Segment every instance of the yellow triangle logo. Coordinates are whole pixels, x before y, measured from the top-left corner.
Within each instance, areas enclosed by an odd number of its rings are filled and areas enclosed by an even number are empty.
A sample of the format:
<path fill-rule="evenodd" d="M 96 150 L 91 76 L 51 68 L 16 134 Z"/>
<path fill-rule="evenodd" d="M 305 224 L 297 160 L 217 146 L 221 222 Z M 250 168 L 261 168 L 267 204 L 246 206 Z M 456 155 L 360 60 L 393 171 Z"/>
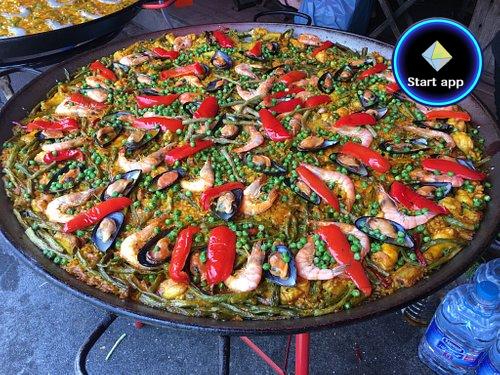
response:
<path fill-rule="evenodd" d="M 436 41 L 432 55 L 432 59 L 448 59 L 453 57 L 448 53 L 448 51 L 438 42 L 440 41 Z"/>

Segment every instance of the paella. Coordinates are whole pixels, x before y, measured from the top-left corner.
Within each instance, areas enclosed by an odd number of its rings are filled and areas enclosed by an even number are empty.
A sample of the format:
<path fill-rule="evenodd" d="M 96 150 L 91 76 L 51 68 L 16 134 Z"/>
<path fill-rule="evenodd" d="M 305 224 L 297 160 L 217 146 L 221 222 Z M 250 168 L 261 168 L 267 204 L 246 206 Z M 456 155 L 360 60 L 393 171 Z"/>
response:
<path fill-rule="evenodd" d="M 280 34 L 259 27 L 242 33 L 228 29 L 178 36 L 171 34 L 137 43 L 90 63 L 56 85 L 28 116 L 13 125 L 13 137 L 3 144 L 2 159 L 5 190 L 12 202 L 13 211 L 28 236 L 44 255 L 79 279 L 95 288 L 178 314 L 226 320 L 257 319 L 286 319 L 332 313 L 380 298 L 417 283 L 459 253 L 474 236 L 489 201 L 484 142 L 468 113 L 457 106 L 430 109 L 414 102 L 401 92 L 392 75 L 390 63 L 375 51 L 355 51 L 346 46 L 308 34 L 295 35 L 292 29 Z"/>
<path fill-rule="evenodd" d="M 0 38 L 21 36 L 54 30 L 82 23 L 99 18 L 118 11 L 138 1 L 136 0 L 94 0 L 90 1 L 82 0 L 3 0 L 0 4 Z"/>

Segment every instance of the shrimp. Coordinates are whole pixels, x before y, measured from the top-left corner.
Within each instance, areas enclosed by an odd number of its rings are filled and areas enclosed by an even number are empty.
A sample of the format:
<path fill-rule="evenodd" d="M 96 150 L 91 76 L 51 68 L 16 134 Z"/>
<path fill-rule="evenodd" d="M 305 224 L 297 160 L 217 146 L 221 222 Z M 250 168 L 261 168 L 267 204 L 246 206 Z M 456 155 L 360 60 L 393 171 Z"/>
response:
<path fill-rule="evenodd" d="M 464 181 L 461 177 L 455 176 L 450 176 L 446 174 L 442 175 L 435 175 L 434 173 L 426 171 L 422 169 L 418 169 L 410 171 L 410 177 L 415 180 L 422 182 L 447 182 L 451 183 L 453 187 L 461 187 Z"/>
<path fill-rule="evenodd" d="M 107 79 L 99 75 L 95 75 L 93 76 L 89 76 L 85 78 L 85 81 L 87 85 L 93 88 L 97 88 L 110 89 L 111 87 L 106 81 L 108 80 Z"/>
<path fill-rule="evenodd" d="M 303 163 L 302 165 L 308 169 L 323 180 L 327 182 L 331 182 L 335 183 L 344 191 L 346 207 L 347 211 L 350 211 L 355 200 L 355 188 L 353 183 L 351 179 L 346 175 L 336 171 L 333 171 L 317 167 L 309 164 Z"/>
<path fill-rule="evenodd" d="M 69 208 L 76 207 L 81 205 L 87 201 L 94 193 L 96 189 L 89 189 L 89 190 L 67 194 L 56 198 L 49 202 L 44 212 L 47 217 L 49 221 L 59 223 L 66 223 L 71 220 L 75 216 L 66 213 L 65 211 Z"/>
<path fill-rule="evenodd" d="M 237 74 L 248 77 L 252 79 L 257 79 L 257 76 L 253 73 L 252 69 L 252 65 L 243 63 L 236 65 L 234 69 Z"/>
<path fill-rule="evenodd" d="M 42 145 L 41 148 L 43 151 L 48 152 L 58 151 L 65 150 L 77 147 L 84 145 L 86 141 L 86 137 L 79 137 L 77 138 L 76 138 L 65 141 L 55 143 L 45 144 Z"/>
<path fill-rule="evenodd" d="M 186 93 L 182 93 L 178 98 L 181 104 L 183 104 L 195 101 L 196 100 L 199 98 L 199 93 L 187 92 Z"/>
<path fill-rule="evenodd" d="M 69 98 L 65 98 L 56 108 L 54 111 L 56 115 L 65 116 L 70 116 L 87 117 L 98 114 L 101 111 L 92 108 L 79 105 L 71 102 Z"/>
<path fill-rule="evenodd" d="M 165 218 L 163 217 L 159 217 L 153 220 L 149 224 L 139 231 L 132 234 L 126 237 L 121 244 L 119 252 L 119 256 L 131 265 L 137 268 L 145 268 L 138 262 L 138 254 L 140 250 L 156 233 L 158 227 L 160 227 Z"/>
<path fill-rule="evenodd" d="M 215 179 L 214 173 L 210 159 L 207 159 L 204 165 L 201 169 L 199 174 L 199 178 L 192 180 L 181 180 L 181 187 L 186 190 L 194 192 L 202 192 L 206 190 L 214 185 Z"/>
<path fill-rule="evenodd" d="M 297 113 L 293 115 L 289 122 L 290 128 L 291 126 L 291 131 L 292 135 L 295 135 L 299 133 L 302 127 L 302 121 L 303 115 L 299 113 Z"/>
<path fill-rule="evenodd" d="M 185 83 L 187 83 L 193 86 L 198 87 L 203 87 L 203 85 L 199 78 L 196 76 L 192 75 L 188 75 L 183 77 L 182 78 L 182 79 L 178 81 L 175 85 L 177 87 L 181 86 L 185 86 Z"/>
<path fill-rule="evenodd" d="M 135 66 L 142 64 L 150 59 L 151 58 L 147 55 L 142 53 L 134 53 L 127 55 L 119 59 L 119 63 L 126 66 L 130 67 Z"/>
<path fill-rule="evenodd" d="M 328 280 L 338 276 L 342 275 L 346 267 L 345 265 L 322 269 L 314 265 L 315 247 L 311 237 L 309 237 L 307 243 L 297 252 L 295 259 L 298 276 L 299 276 L 307 280 Z"/>
<path fill-rule="evenodd" d="M 275 79 L 274 77 L 269 77 L 264 81 L 254 90 L 243 90 L 241 86 L 236 87 L 238 95 L 244 100 L 249 100 L 257 96 L 265 96 L 271 89 L 274 83 Z"/>
<path fill-rule="evenodd" d="M 258 147 L 264 143 L 264 138 L 262 135 L 254 126 L 250 125 L 246 125 L 244 128 L 247 133 L 249 133 L 250 137 L 247 143 L 244 145 L 240 147 L 233 149 L 234 152 L 238 153 L 242 153 L 247 152 L 253 149 Z"/>
<path fill-rule="evenodd" d="M 102 88 L 88 88 L 90 89 L 86 89 L 82 90 L 82 93 L 91 99 L 97 102 L 101 103 L 105 102 L 108 96 L 108 92 Z"/>
<path fill-rule="evenodd" d="M 128 160 L 125 156 L 125 149 L 120 149 L 117 162 L 122 171 L 125 172 L 132 170 L 140 169 L 144 173 L 148 173 L 155 167 L 162 162 L 165 153 L 172 147 L 168 145 L 144 157 L 139 160 Z"/>
<path fill-rule="evenodd" d="M 313 86 L 317 86 L 319 79 L 317 76 L 313 75 L 313 76 L 298 81 L 294 83 L 294 85 L 300 87 L 304 87 L 309 85 Z"/>
<path fill-rule="evenodd" d="M 416 134 L 425 138 L 439 138 L 443 139 L 446 143 L 446 146 L 450 149 L 452 149 L 456 147 L 456 143 L 450 135 L 440 131 L 428 129 L 425 129 L 413 126 L 405 126 L 404 129 L 411 132 Z"/>
<path fill-rule="evenodd" d="M 137 81 L 142 84 L 148 85 L 148 86 L 153 84 L 153 80 L 152 79 L 149 75 L 138 73 L 136 76 Z"/>
<path fill-rule="evenodd" d="M 365 128 L 361 127 L 352 127 L 347 126 L 339 128 L 331 127 L 331 130 L 336 132 L 341 135 L 349 137 L 356 138 L 360 139 L 363 146 L 369 147 L 373 140 L 373 136 L 369 130 Z"/>
<path fill-rule="evenodd" d="M 387 194 L 382 186 L 379 186 L 377 196 L 381 209 L 384 214 L 384 218 L 390 220 L 394 221 L 400 224 L 406 229 L 411 229 L 416 227 L 425 223 L 437 215 L 436 213 L 428 212 L 427 213 L 413 216 L 402 214 L 398 209 L 396 204 L 391 197 Z"/>
<path fill-rule="evenodd" d="M 192 45 L 193 36 L 194 35 L 190 34 L 189 35 L 181 36 L 176 37 L 173 42 L 173 47 L 175 51 L 178 51 L 190 48 Z"/>
<path fill-rule="evenodd" d="M 325 226 L 333 224 L 340 228 L 343 233 L 347 235 L 351 235 L 357 238 L 360 242 L 361 248 L 362 246 L 361 257 L 363 258 L 367 255 L 370 250 L 370 241 L 368 236 L 353 225 L 345 223 L 339 222 L 320 221 L 316 221 L 312 223 L 317 226 Z"/>
<path fill-rule="evenodd" d="M 305 33 L 300 35 L 299 35 L 297 39 L 300 42 L 307 45 L 314 46 L 318 46 L 322 43 L 320 38 L 318 36 L 310 34 Z"/>
<path fill-rule="evenodd" d="M 260 194 L 261 187 L 266 182 L 266 177 L 263 176 L 256 179 L 248 186 L 246 188 L 243 193 L 243 198 L 241 203 L 240 210 L 243 214 L 251 216 L 260 214 L 264 212 L 270 208 L 278 197 L 278 188 L 274 188 L 269 192 L 266 200 L 262 201 L 257 200 Z"/>
<path fill-rule="evenodd" d="M 265 256 L 265 252 L 261 250 L 261 243 L 257 241 L 253 246 L 251 253 L 248 257 L 245 265 L 240 269 L 226 279 L 224 283 L 232 292 L 248 292 L 256 289 L 260 282 L 262 275 L 262 266 Z"/>
<path fill-rule="evenodd" d="M 311 92 L 305 90 L 300 92 L 295 95 L 295 98 L 304 100 L 304 101 L 306 100 L 313 95 Z"/>

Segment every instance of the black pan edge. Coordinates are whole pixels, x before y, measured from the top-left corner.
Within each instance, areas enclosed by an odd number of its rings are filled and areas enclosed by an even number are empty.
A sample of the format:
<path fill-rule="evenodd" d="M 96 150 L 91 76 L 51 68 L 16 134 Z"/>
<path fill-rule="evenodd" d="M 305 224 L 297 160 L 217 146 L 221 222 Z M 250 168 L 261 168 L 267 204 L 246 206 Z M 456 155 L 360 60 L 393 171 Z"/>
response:
<path fill-rule="evenodd" d="M 0 230 L 4 239 L 9 243 L 11 251 L 31 268 L 36 270 L 55 284 L 81 298 L 107 310 L 155 325 L 183 329 L 192 329 L 208 332 L 234 335 L 257 334 L 285 334 L 325 329 L 347 324 L 366 319 L 394 310 L 426 296 L 458 277 L 487 247 L 498 231 L 500 219 L 500 206 L 494 204 L 500 199 L 500 190 L 492 188 L 490 192 L 492 199 L 481 227 L 470 245 L 437 272 L 410 288 L 401 290 L 385 298 L 365 304 L 347 311 L 316 317 L 274 321 L 258 321 L 226 322 L 205 318 L 193 318 L 169 313 L 130 301 L 124 301 L 112 295 L 104 293 L 79 281 L 44 257 L 38 249 L 23 235 L 23 231 L 11 212 L 11 206 L 5 194 L 0 194 L 0 207 L 6 216 L 0 223 Z M 221 26 L 244 30 L 258 26 L 262 26 L 274 31 L 280 31 L 292 27 L 298 32 L 308 32 L 346 44 L 351 48 L 358 49 L 365 46 L 378 51 L 390 58 L 392 46 L 377 41 L 352 34 L 322 28 L 280 24 L 228 23 L 204 25 L 152 33 L 139 36 L 79 55 L 52 68 L 28 84 L 7 103 L 0 113 L 0 142 L 6 140 L 10 134 L 10 127 L 5 125 L 25 116 L 26 112 L 42 99 L 47 91 L 56 81 L 64 79 L 63 68 L 67 68 L 70 72 L 100 56 L 108 54 L 138 40 L 157 37 L 166 32 L 172 32 L 179 35 L 207 30 L 212 30 Z M 460 104 L 470 112 L 474 120 L 481 124 L 480 131 L 487 140 L 487 144 L 500 140 L 500 133 L 496 123 L 482 105 L 474 97 L 469 97 Z M 495 169 L 491 172 L 490 179 L 494 187 L 500 185 L 500 173 Z M 498 165 L 499 155 L 493 158 L 490 165 Z"/>

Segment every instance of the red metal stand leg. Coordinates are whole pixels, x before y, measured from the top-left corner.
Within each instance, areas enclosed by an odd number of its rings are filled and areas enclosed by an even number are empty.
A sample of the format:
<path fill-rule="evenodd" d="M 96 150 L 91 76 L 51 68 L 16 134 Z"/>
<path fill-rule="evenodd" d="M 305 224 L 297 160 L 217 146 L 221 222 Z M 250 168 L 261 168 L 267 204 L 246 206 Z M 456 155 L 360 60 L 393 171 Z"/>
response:
<path fill-rule="evenodd" d="M 309 375 L 309 355 L 310 333 L 304 333 L 295 335 L 296 350 L 295 367 L 295 375 Z"/>

